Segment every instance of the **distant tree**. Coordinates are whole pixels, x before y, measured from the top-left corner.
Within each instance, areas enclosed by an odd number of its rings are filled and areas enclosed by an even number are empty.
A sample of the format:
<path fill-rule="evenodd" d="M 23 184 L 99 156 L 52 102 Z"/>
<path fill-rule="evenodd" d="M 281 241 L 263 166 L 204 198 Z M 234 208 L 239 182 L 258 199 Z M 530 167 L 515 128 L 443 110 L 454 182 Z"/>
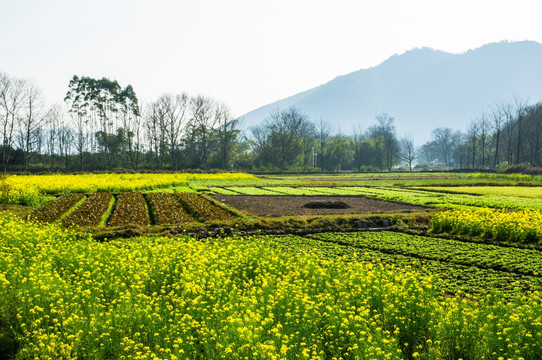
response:
<path fill-rule="evenodd" d="M 190 153 L 192 154 L 195 161 L 193 164 L 206 170 L 209 168 L 209 161 L 212 137 L 211 136 L 217 120 L 214 113 L 214 100 L 205 96 L 200 95 L 191 99 L 190 104 L 192 116 L 190 127 L 189 141 L 186 142 L 192 147 Z"/>
<path fill-rule="evenodd" d="M 524 120 L 526 113 L 527 106 L 527 102 L 523 101 L 518 98 L 515 98 L 515 114 L 517 131 L 516 132 L 517 136 L 516 141 L 517 148 L 516 149 L 516 156 L 515 163 L 518 164 L 524 161 L 524 156 Z"/>
<path fill-rule="evenodd" d="M 252 164 L 255 166 L 263 166 L 269 164 L 270 166 L 271 161 L 274 157 L 271 153 L 272 150 L 270 140 L 270 128 L 265 123 L 258 126 L 254 126 L 250 128 L 251 136 L 249 143 L 251 147 L 252 159 Z"/>
<path fill-rule="evenodd" d="M 273 111 L 261 126 L 253 127 L 251 130 L 253 137 L 254 150 L 257 155 L 257 161 L 262 165 L 269 165 L 285 170 L 297 164 L 303 165 L 306 158 L 306 151 L 312 148 L 309 140 L 315 136 L 315 129 L 306 116 L 293 107 L 283 111 Z"/>
<path fill-rule="evenodd" d="M 366 141 L 366 137 L 361 128 L 361 126 L 355 128 L 353 132 L 351 143 L 353 149 L 354 159 L 357 171 L 360 172 L 363 165 L 365 153 L 364 151 L 367 145 Z"/>
<path fill-rule="evenodd" d="M 19 147 L 22 151 L 22 159 L 23 171 L 27 171 L 29 160 L 33 152 L 37 150 L 37 146 L 40 140 L 39 134 L 42 126 L 45 120 L 44 106 L 45 106 L 41 89 L 31 82 L 26 82 L 24 90 L 24 112 L 19 119 L 18 129 L 19 131 Z"/>
<path fill-rule="evenodd" d="M 331 138 L 332 128 L 328 122 L 324 121 L 321 117 L 316 124 L 316 138 L 318 149 L 318 156 L 317 154 L 319 168 L 323 172 L 326 165 L 327 149 L 327 144 Z"/>
<path fill-rule="evenodd" d="M 349 137 L 348 137 L 340 133 L 331 138 L 329 142 L 329 151 L 333 166 L 333 170 L 337 171 L 341 171 L 345 169 L 349 156 L 349 150 L 351 146 Z"/>
<path fill-rule="evenodd" d="M 228 169 L 231 167 L 235 149 L 238 142 L 238 138 L 240 131 L 238 128 L 239 120 L 233 117 L 230 109 L 226 104 L 215 102 L 215 122 L 217 126 L 216 131 L 216 136 L 218 140 L 218 155 L 220 163 L 219 166 L 223 169 Z"/>
<path fill-rule="evenodd" d="M 407 163 L 409 167 L 409 171 L 412 171 L 412 165 L 417 155 L 417 151 L 414 142 L 413 138 L 410 136 L 404 136 L 400 141 L 400 149 L 401 147 L 400 155 L 401 159 Z"/>
<path fill-rule="evenodd" d="M 394 122 L 394 118 L 383 112 L 376 117 L 378 124 L 370 127 L 368 130 L 368 136 L 371 140 L 372 147 L 374 148 L 374 153 L 376 157 L 376 162 L 380 169 L 387 169 L 389 172 L 396 163 L 399 151 L 399 144 L 396 136 Z"/>
<path fill-rule="evenodd" d="M 2 168 L 5 173 L 10 160 L 14 142 L 16 121 L 21 116 L 22 107 L 24 103 L 24 90 L 26 85 L 26 81 L 18 79 L 12 79 L 6 74 L 0 73 L 0 111 L 2 131 Z"/>
<path fill-rule="evenodd" d="M 137 169 L 139 160 L 138 156 L 139 146 L 139 135 L 141 124 L 141 117 L 140 108 L 136 94 L 132 86 L 128 85 L 125 89 L 121 90 L 118 96 L 118 101 L 119 112 L 121 119 L 122 131 L 119 132 L 119 128 L 117 128 L 117 134 L 124 132 L 122 143 L 124 149 L 128 156 L 131 169 Z"/>
<path fill-rule="evenodd" d="M 486 168 L 489 164 L 489 150 L 488 148 L 489 142 L 488 140 L 490 135 L 489 133 L 490 129 L 490 125 L 487 117 L 483 114 L 478 120 L 478 133 L 480 156 L 480 168 Z"/>
<path fill-rule="evenodd" d="M 65 100 L 70 109 L 77 119 L 79 129 L 93 134 L 94 121 L 98 120 L 98 130 L 95 134 L 95 138 L 102 152 L 105 156 L 107 167 L 112 168 L 121 154 L 114 152 L 124 148 L 124 146 L 119 146 L 118 141 L 119 129 L 122 121 L 127 122 L 129 117 L 139 117 L 138 99 L 133 88 L 130 84 L 123 90 L 116 80 L 111 80 L 107 78 L 97 79 L 89 77 L 79 77 L 74 75 L 69 84 L 69 88 Z M 80 141 L 82 145 L 85 141 Z"/>
<path fill-rule="evenodd" d="M 154 169 L 164 167 L 167 154 L 166 118 L 166 109 L 161 105 L 163 105 L 161 101 L 157 100 L 149 105 L 147 108 L 144 123 L 146 131 L 151 160 L 150 161 Z"/>
<path fill-rule="evenodd" d="M 470 166 L 472 169 L 476 168 L 476 156 L 478 148 L 477 142 L 478 132 L 479 132 L 478 125 L 477 121 L 471 121 L 470 125 L 467 131 L 466 139 L 467 153 L 469 154 L 470 162 Z"/>
<path fill-rule="evenodd" d="M 433 130 L 431 134 L 432 139 L 439 148 L 442 157 L 441 161 L 446 165 L 449 165 L 451 157 L 453 150 L 452 133 L 452 129 L 445 127 L 447 128 L 438 128 Z"/>
<path fill-rule="evenodd" d="M 503 105 L 498 105 L 492 109 L 491 116 L 492 124 L 492 128 L 494 132 L 494 152 L 493 163 L 492 168 L 494 169 L 498 167 L 500 162 L 500 155 L 501 133 L 506 121 L 506 114 L 505 109 Z"/>
<path fill-rule="evenodd" d="M 67 124 L 64 123 L 64 111 L 62 105 L 56 104 L 49 108 L 45 115 L 44 125 L 46 133 L 46 140 L 45 140 L 47 152 L 50 158 L 50 165 L 51 171 L 55 166 L 55 158 L 63 155 L 63 148 L 65 145 L 62 141 L 63 130 L 67 129 Z"/>
<path fill-rule="evenodd" d="M 173 170 L 178 170 L 180 166 L 181 140 L 189 120 L 189 111 L 190 97 L 185 93 L 174 95 L 164 94 L 151 104 L 151 109 L 148 115 L 147 124 L 151 134 L 151 141 L 155 146 L 155 150 L 156 154 L 161 154 L 163 164 L 167 153 L 169 156 L 170 168 Z"/>

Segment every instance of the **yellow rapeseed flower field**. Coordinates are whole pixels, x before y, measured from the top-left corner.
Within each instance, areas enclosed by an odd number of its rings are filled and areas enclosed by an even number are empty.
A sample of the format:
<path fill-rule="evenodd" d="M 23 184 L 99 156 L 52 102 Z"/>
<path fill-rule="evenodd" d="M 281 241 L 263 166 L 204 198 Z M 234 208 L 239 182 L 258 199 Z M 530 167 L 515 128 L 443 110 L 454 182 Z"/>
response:
<path fill-rule="evenodd" d="M 473 210 L 463 210 L 445 211 L 435 215 L 432 219 L 433 232 L 444 232 L 476 236 L 480 236 L 487 239 L 512 242 L 539 242 L 542 238 L 542 212 L 534 210 L 510 211 L 499 209 L 482 208 Z"/>
<path fill-rule="evenodd" d="M 61 194 L 73 192 L 86 193 L 91 193 L 100 191 L 109 192 L 137 191 L 176 186 L 181 186 L 193 181 L 230 181 L 255 180 L 254 175 L 243 173 L 204 173 L 200 174 L 186 173 L 136 173 L 134 174 L 64 174 L 42 175 L 13 175 L 0 179 L 0 201 L 7 203 L 17 203 L 29 205 L 36 205 L 45 200 L 47 194 Z"/>
<path fill-rule="evenodd" d="M 440 297 L 432 277 L 422 276 L 414 269 L 399 269 L 378 263 L 364 264 L 345 259 L 324 260 L 311 251 L 278 251 L 261 237 L 196 240 L 187 236 L 174 238 L 136 238 L 97 243 L 89 235 L 51 225 L 23 221 L 3 213 L 0 218 L 0 338 L 4 351 L 9 348 L 18 359 L 393 359 L 482 359 L 511 358 L 542 359 L 542 299 L 536 292 L 505 302 L 491 296 L 478 299 L 470 297 Z"/>
<path fill-rule="evenodd" d="M 542 198 L 542 186 L 453 186 L 439 187 L 431 186 L 422 188 L 425 189 L 440 191 L 464 193 L 485 195 L 506 196 L 511 196 L 533 198 Z"/>

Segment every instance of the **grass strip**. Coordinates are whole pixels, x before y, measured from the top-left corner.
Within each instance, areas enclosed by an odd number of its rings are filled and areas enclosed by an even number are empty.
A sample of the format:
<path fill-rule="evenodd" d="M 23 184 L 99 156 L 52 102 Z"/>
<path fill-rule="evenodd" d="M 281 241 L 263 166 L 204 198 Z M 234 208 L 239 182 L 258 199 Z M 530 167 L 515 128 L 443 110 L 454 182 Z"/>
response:
<path fill-rule="evenodd" d="M 104 227 L 108 222 L 108 221 L 112 215 L 116 202 L 115 196 L 112 196 L 106 211 L 105 211 L 101 217 L 101 219 L 97 227 Z"/>
<path fill-rule="evenodd" d="M 54 222 L 57 223 L 62 223 L 63 220 L 78 208 L 81 204 L 85 202 L 87 198 L 87 196 L 83 194 L 83 195 L 77 203 L 76 203 L 71 207 Z"/>

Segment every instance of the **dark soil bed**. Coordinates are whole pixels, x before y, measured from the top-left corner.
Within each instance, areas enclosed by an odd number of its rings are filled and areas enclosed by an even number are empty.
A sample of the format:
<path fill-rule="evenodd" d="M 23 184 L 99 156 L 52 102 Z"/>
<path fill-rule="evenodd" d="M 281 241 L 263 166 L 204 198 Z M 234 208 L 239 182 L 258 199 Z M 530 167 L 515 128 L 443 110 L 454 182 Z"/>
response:
<path fill-rule="evenodd" d="M 239 209 L 253 215 L 264 216 L 318 215 L 331 214 L 359 214 L 390 212 L 400 212 L 423 211 L 428 209 L 427 207 L 404 203 L 387 201 L 375 199 L 363 196 L 310 196 L 274 195 L 211 195 L 214 199 L 221 202 L 230 207 Z M 347 207 L 341 206 L 342 207 L 325 206 L 319 207 L 312 204 L 335 204 L 344 203 Z"/>

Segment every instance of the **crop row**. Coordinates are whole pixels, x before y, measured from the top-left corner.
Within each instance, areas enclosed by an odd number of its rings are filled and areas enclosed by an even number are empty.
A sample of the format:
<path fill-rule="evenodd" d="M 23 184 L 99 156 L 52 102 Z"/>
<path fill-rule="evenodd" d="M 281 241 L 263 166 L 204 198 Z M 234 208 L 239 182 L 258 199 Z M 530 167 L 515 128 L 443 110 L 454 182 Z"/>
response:
<path fill-rule="evenodd" d="M 281 193 L 288 195 L 322 195 L 323 193 L 324 192 L 320 191 L 318 187 L 296 187 L 278 186 L 274 186 L 272 187 L 262 187 L 262 189 L 276 192 Z"/>
<path fill-rule="evenodd" d="M 133 225 L 146 226 L 152 222 L 160 225 L 169 224 L 178 224 L 195 221 L 188 211 L 192 211 L 203 220 L 213 221 L 232 220 L 235 216 L 195 193 L 166 193 L 152 192 L 147 195 L 149 200 L 150 212 L 143 193 L 137 192 L 119 193 L 117 201 L 110 193 L 95 193 L 89 196 L 83 201 L 84 195 L 77 193 L 67 194 L 41 206 L 32 212 L 30 218 L 44 222 L 52 222 L 61 218 L 63 226 L 96 226 L 100 225 L 119 226 Z M 105 224 L 111 209 L 113 209 L 109 223 Z"/>
<path fill-rule="evenodd" d="M 505 196 L 536 198 L 542 197 L 542 187 L 538 186 L 453 186 L 439 187 L 431 186 L 429 187 L 424 187 L 424 189 L 441 192 L 449 192 L 484 195 Z"/>
<path fill-rule="evenodd" d="M 88 195 L 87 199 L 72 212 L 62 219 L 62 224 L 67 227 L 74 226 L 98 226 L 103 219 L 103 216 L 110 207 L 114 199 L 111 193 L 101 192 Z"/>
<path fill-rule="evenodd" d="M 177 224 L 196 221 L 183 207 L 174 194 L 168 193 L 157 193 L 149 193 L 148 196 L 151 202 L 156 218 L 156 222 L 158 225 Z"/>
<path fill-rule="evenodd" d="M 425 258 L 415 254 L 408 254 L 383 247 L 377 248 L 362 247 L 334 237 L 335 233 L 329 233 L 328 239 L 323 233 L 317 236 L 305 237 L 292 235 L 272 236 L 261 236 L 257 238 L 272 247 L 276 247 L 278 252 L 308 252 L 313 253 L 328 261 L 334 261 L 338 258 L 369 264 L 382 263 L 395 267 L 397 271 L 409 271 L 414 270 L 422 276 L 428 276 L 435 279 L 439 291 L 452 294 L 464 292 L 479 296 L 497 292 L 506 297 L 513 297 L 520 291 L 542 291 L 542 278 L 538 275 L 529 275 L 482 266 L 478 267 L 448 261 L 444 258 L 439 259 Z M 383 234 L 393 236 L 393 233 L 387 232 Z"/>
<path fill-rule="evenodd" d="M 542 212 L 532 210 L 514 211 L 508 211 L 484 208 L 473 210 L 463 210 L 447 211 L 439 213 L 433 216 L 432 221 L 432 230 L 437 233 L 450 233 L 477 236 L 488 239 L 511 242 L 524 242 L 529 243 L 542 241 Z"/>
<path fill-rule="evenodd" d="M 340 196 L 345 195 L 360 195 L 364 192 L 359 190 L 364 188 L 360 187 L 318 187 L 318 191 L 320 191 L 322 195 L 323 194 L 328 195 L 336 195 Z"/>
<path fill-rule="evenodd" d="M 393 232 L 358 232 L 354 233 L 323 233 L 312 236 L 321 240 L 331 241 L 392 254 L 401 254 L 407 256 L 431 260 L 435 260 L 462 265 L 472 266 L 529 275 L 535 275 L 542 274 L 542 252 L 531 249 L 521 249 L 471 242 L 465 242 L 454 240 L 405 234 Z"/>
<path fill-rule="evenodd" d="M 530 182 L 542 183 L 542 176 L 538 175 L 523 174 L 519 173 L 505 174 L 483 173 L 470 173 L 472 174 L 467 174 L 467 178 L 486 179 L 492 180 L 492 181 L 505 179 L 510 181 L 511 180 L 521 182 L 527 182 L 532 183 Z"/>
<path fill-rule="evenodd" d="M 354 187 L 341 187 L 334 189 L 343 190 L 352 194 L 367 195 L 386 200 L 401 201 L 415 204 L 442 207 L 465 209 L 470 208 L 484 207 L 521 210 L 525 209 L 542 210 L 542 199 L 538 199 L 507 196 L 508 197 L 490 195 L 480 196 L 464 194 L 460 194 L 438 193 L 416 189 L 394 188 Z"/>
<path fill-rule="evenodd" d="M 126 192 L 119 194 L 113 214 L 109 224 L 111 226 L 117 226 L 136 225 L 143 226 L 150 225 L 147 208 L 145 200 L 142 194 L 138 192 Z"/>
<path fill-rule="evenodd" d="M 216 194 L 229 195 L 238 195 L 239 193 L 235 191 L 222 187 L 209 187 L 209 191 L 212 193 Z"/>
<path fill-rule="evenodd" d="M 247 186 L 230 186 L 232 187 L 228 187 L 225 189 L 233 191 L 239 194 L 248 195 L 280 195 L 280 193 L 269 189 L 264 189 L 259 187 Z"/>
<path fill-rule="evenodd" d="M 191 209 L 206 220 L 212 221 L 231 220 L 235 218 L 232 214 L 217 206 L 213 204 L 209 201 L 196 194 L 192 193 L 177 193 L 177 197 Z"/>
<path fill-rule="evenodd" d="M 41 222 L 45 222 L 49 223 L 57 220 L 65 213 L 71 208 L 73 207 L 85 197 L 84 194 L 78 193 L 72 193 L 70 194 L 66 194 L 59 197 L 37 208 L 31 213 L 29 217 L 36 220 Z"/>

